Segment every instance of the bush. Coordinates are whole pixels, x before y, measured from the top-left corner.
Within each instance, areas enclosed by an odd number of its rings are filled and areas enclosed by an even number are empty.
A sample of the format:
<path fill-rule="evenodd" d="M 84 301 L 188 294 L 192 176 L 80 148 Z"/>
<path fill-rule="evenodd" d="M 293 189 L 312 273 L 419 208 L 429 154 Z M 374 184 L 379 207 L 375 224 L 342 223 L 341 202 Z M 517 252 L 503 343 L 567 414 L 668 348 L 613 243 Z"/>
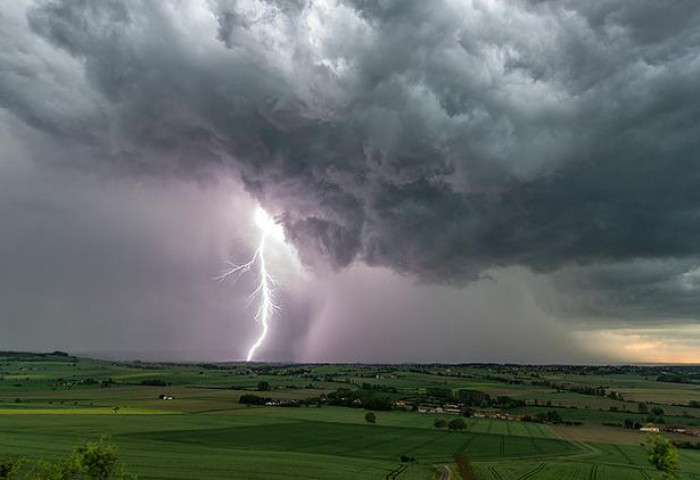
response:
<path fill-rule="evenodd" d="M 76 450 L 79 461 L 77 463 L 81 465 L 84 472 L 91 478 L 98 480 L 106 480 L 111 478 L 116 469 L 117 463 L 116 446 L 108 443 L 102 438 L 98 443 L 88 442 Z"/>
<path fill-rule="evenodd" d="M 435 428 L 442 429 L 446 428 L 447 426 L 447 422 L 444 420 L 440 419 L 436 419 L 434 423 Z"/>
<path fill-rule="evenodd" d="M 0 480 L 13 480 L 16 476 L 20 468 L 25 461 L 21 459 L 20 460 L 12 459 L 8 458 L 0 462 Z"/>
<path fill-rule="evenodd" d="M 376 418 L 377 420 L 376 414 L 375 414 L 372 412 L 367 412 L 364 417 L 365 421 L 368 423 L 372 423 L 372 424 L 376 423 Z"/>
<path fill-rule="evenodd" d="M 252 394 L 245 394 L 240 397 L 239 402 L 240 404 L 251 405 L 264 405 L 271 400 L 270 398 L 257 396 Z"/>
<path fill-rule="evenodd" d="M 539 412 L 535 414 L 535 421 L 542 423 L 549 423 L 558 424 L 565 423 L 557 411 L 552 410 L 552 411 L 543 412 Z"/>
<path fill-rule="evenodd" d="M 477 477 L 473 470 L 473 468 L 468 458 L 465 454 L 460 454 L 455 456 L 455 461 L 460 477 L 464 480 L 477 480 Z"/>
<path fill-rule="evenodd" d="M 465 430 L 467 426 L 466 427 L 466 422 L 461 418 L 458 418 L 451 420 L 448 425 L 449 430 Z"/>
<path fill-rule="evenodd" d="M 42 480 L 133 480 L 137 478 L 127 474 L 117 461 L 116 447 L 103 438 L 96 442 L 89 441 L 77 448 L 73 452 L 67 459 L 50 462 L 42 460 L 30 464 L 26 472 L 21 468 L 29 462 L 23 460 L 6 460 L 0 463 L 0 480 L 17 480 L 21 479 Z"/>
<path fill-rule="evenodd" d="M 167 386 L 166 382 L 162 380 L 158 379 L 147 379 L 141 381 L 140 384 L 144 386 L 158 386 L 162 387 Z"/>
<path fill-rule="evenodd" d="M 678 448 L 700 450 L 700 442 L 682 441 L 672 441 L 673 445 Z M 1 475 L 0 478 L 2 478 Z"/>
<path fill-rule="evenodd" d="M 364 399 L 363 404 L 364 408 L 371 410 L 380 411 L 388 411 L 392 409 L 393 403 L 390 398 L 386 397 L 372 397 Z"/>
<path fill-rule="evenodd" d="M 453 400 L 453 391 L 447 388 L 433 387 L 427 387 L 426 390 L 426 396 L 431 397 L 439 398 L 445 400 Z"/>
<path fill-rule="evenodd" d="M 259 381 L 257 387 L 258 391 L 268 391 L 270 390 L 270 386 L 268 382 L 266 381 Z"/>
<path fill-rule="evenodd" d="M 679 456 L 675 447 L 664 437 L 660 435 L 655 435 L 648 438 L 647 444 L 648 462 L 655 467 L 659 471 L 663 473 L 663 479 L 674 479 L 678 478 L 677 474 L 679 467 Z"/>

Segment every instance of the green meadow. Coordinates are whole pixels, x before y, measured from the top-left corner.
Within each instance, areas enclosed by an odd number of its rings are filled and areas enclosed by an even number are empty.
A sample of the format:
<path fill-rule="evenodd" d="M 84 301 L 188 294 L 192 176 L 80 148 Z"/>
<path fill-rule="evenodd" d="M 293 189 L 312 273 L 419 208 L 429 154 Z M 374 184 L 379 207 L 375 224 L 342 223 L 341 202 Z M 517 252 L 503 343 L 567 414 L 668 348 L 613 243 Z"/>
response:
<path fill-rule="evenodd" d="M 656 421 L 693 428 L 698 424 L 700 410 L 689 407 L 689 401 L 700 400 L 699 385 L 658 383 L 649 373 L 582 374 L 574 370 L 549 372 L 538 367 L 455 366 L 271 365 L 226 364 L 218 365 L 145 364 L 102 361 L 65 355 L 0 354 L 0 458 L 62 459 L 84 441 L 107 437 L 118 449 L 119 461 L 142 479 L 440 479 L 461 479 L 457 457 L 467 456 L 476 478 L 484 480 L 568 479 L 573 480 L 659 479 L 660 475 L 647 463 L 643 433 L 616 425 L 628 418 L 642 422 L 650 419 L 631 398 L 646 398 L 645 409 L 663 408 Z M 469 409 L 472 416 L 416 412 L 418 404 L 438 405 L 436 394 L 450 396 L 456 402 L 461 388 L 518 401 Z M 388 399 L 392 403 L 375 411 L 376 423 L 367 423 L 363 405 L 332 405 L 342 395 L 364 395 L 363 399 Z M 700 450 L 680 449 L 681 479 L 700 480 Z M 623 398 L 582 394 L 581 386 L 625 389 Z M 554 411 L 562 421 L 519 421 L 523 416 Z M 248 405 L 240 403 L 246 394 L 265 397 L 274 405 Z M 436 428 L 436 420 L 448 421 L 463 418 L 465 429 Z M 510 420 L 488 418 L 497 414 L 510 416 Z"/>

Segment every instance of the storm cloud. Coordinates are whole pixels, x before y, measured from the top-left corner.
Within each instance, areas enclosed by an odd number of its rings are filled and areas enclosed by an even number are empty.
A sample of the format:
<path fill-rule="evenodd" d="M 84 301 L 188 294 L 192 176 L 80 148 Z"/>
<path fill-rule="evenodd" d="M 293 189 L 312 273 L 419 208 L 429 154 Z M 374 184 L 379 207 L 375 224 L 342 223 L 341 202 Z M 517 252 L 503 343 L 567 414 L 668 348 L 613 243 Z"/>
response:
<path fill-rule="evenodd" d="M 489 267 L 515 265 L 550 271 L 568 263 L 697 255 L 700 233 L 697 222 L 700 137 L 700 7 L 693 1 L 674 1 L 661 9 L 656 2 L 494 2 L 262 1 L 168 2 L 51 0 L 38 2 L 28 10 L 29 34 L 5 39 L 16 46 L 4 54 L 0 101 L 7 110 L 47 133 L 84 144 L 98 159 L 138 172 L 198 177 L 223 168 L 241 176 L 249 190 L 282 219 L 289 236 L 308 259 L 320 255 L 339 267 L 361 260 L 432 282 L 459 283 L 476 279 Z"/>
<path fill-rule="evenodd" d="M 169 179 L 213 186 L 223 178 L 237 178 L 251 196 L 279 219 L 305 263 L 340 269 L 359 264 L 387 269 L 420 282 L 462 286 L 520 267 L 550 276 L 540 302 L 559 316 L 668 318 L 691 323 L 700 316 L 700 304 L 694 299 L 700 244 L 700 27 L 700 4 L 694 0 L 515 1 L 227 0 L 174 0 L 158 2 L 131 0 L 39 0 L 4 6 L 0 24 L 0 107 L 18 123 L 32 160 L 119 177 Z"/>

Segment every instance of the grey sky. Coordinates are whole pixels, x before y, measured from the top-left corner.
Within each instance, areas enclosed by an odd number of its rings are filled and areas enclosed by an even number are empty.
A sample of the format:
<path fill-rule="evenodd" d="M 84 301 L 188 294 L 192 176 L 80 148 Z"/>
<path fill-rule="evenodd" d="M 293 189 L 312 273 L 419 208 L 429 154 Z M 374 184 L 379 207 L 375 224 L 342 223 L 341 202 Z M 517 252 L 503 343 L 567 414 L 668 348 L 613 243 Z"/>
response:
<path fill-rule="evenodd" d="M 672 352 L 693 351 L 698 342 L 669 336 L 669 325 L 697 328 L 700 179 L 700 6 L 693 0 L 655 1 L 338 1 L 206 0 L 140 1 L 24 0 L 0 5 L 0 223 L 4 228 L 0 241 L 0 348 L 67 348 L 183 358 L 235 358 L 256 333 L 245 300 L 250 284 L 221 286 L 211 280 L 228 259 L 247 258 L 258 234 L 249 218 L 257 202 L 278 217 L 302 266 L 280 257 L 282 311 L 266 349 L 266 359 L 386 361 L 442 360 L 577 361 L 641 360 L 646 351 L 623 349 L 650 335 Z M 598 334 L 613 338 L 604 349 L 590 347 Z"/>

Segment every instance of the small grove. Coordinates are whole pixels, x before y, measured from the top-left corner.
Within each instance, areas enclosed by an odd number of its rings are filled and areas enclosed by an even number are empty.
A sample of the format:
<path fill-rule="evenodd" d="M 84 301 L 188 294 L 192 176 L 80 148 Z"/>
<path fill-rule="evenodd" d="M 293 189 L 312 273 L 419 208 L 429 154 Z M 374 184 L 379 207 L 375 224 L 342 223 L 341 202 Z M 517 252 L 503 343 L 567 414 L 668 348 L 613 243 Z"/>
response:
<path fill-rule="evenodd" d="M 0 480 L 136 480 L 137 477 L 126 472 L 123 465 L 118 462 L 116 446 L 101 438 L 98 442 L 88 441 L 73 450 L 68 458 L 50 461 L 41 459 L 32 461 L 26 458 L 6 458 L 0 462 Z"/>

